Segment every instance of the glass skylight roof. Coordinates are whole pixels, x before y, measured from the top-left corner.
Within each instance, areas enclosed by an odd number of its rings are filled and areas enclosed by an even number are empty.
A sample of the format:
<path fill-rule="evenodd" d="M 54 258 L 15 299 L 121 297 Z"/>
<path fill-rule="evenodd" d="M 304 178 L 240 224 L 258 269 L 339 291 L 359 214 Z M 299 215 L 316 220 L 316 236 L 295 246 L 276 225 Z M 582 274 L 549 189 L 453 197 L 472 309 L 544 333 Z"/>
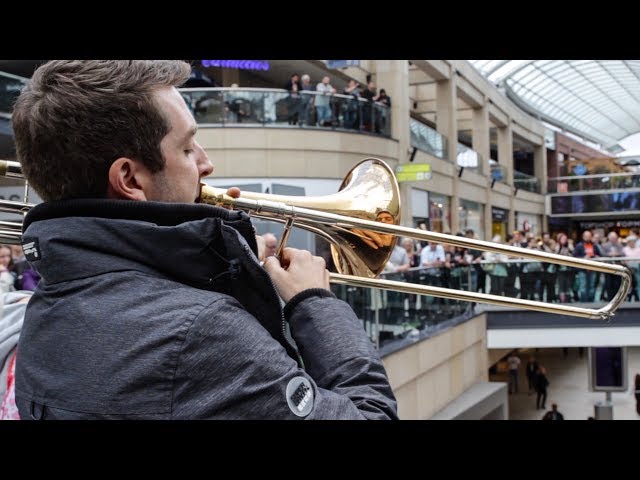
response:
<path fill-rule="evenodd" d="M 507 94 L 511 99 L 533 115 L 600 144 L 605 148 L 614 146 L 619 140 L 640 131 L 640 61 L 636 60 L 470 60 L 471 64 L 491 81 L 504 87 Z"/>

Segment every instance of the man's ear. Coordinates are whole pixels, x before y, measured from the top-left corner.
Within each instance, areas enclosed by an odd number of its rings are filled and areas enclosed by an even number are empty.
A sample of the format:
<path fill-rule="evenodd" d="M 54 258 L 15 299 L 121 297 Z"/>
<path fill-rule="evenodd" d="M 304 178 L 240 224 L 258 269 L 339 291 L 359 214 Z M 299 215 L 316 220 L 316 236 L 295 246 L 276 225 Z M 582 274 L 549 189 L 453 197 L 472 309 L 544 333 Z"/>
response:
<path fill-rule="evenodd" d="M 114 161 L 110 168 L 108 174 L 109 180 L 107 198 L 125 199 L 143 201 L 147 201 L 147 190 L 151 184 L 151 174 L 148 169 L 138 162 L 125 157 L 121 157 Z"/>

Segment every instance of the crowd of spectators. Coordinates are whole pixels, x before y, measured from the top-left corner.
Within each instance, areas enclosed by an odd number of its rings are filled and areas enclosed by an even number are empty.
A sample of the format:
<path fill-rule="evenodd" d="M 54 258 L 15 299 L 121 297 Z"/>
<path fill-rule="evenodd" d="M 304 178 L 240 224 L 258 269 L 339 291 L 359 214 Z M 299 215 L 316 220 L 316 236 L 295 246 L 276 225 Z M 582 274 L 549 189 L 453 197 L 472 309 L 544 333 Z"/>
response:
<path fill-rule="evenodd" d="M 368 76 L 367 84 L 364 88 L 354 79 L 349 80 L 347 86 L 340 92 L 332 86 L 330 77 L 326 74 L 314 88 L 309 74 L 301 75 L 294 73 L 283 87 L 289 92 L 287 107 L 289 124 L 302 126 L 307 125 L 325 127 L 342 127 L 348 129 L 356 129 L 381 133 L 387 124 L 391 100 L 384 89 L 377 90 L 375 82 Z"/>
<path fill-rule="evenodd" d="M 491 294 L 557 303 L 607 301 L 611 300 L 620 287 L 620 277 L 541 261 L 526 259 L 437 243 L 415 242 L 411 239 L 403 239 L 395 249 L 407 253 L 402 258 L 395 251 L 386 269 L 387 273 L 407 272 L 408 266 L 413 267 L 409 272 L 426 284 L 458 289 L 462 288 Z M 581 241 L 575 242 L 564 232 L 553 235 L 545 231 L 540 236 L 515 230 L 505 241 L 499 234 L 493 237 L 492 242 L 538 251 L 574 257 L 609 261 L 613 258 L 620 258 L 615 262 L 628 266 L 633 274 L 633 283 L 628 300 L 640 301 L 638 276 L 640 261 L 640 248 L 637 233 L 633 231 L 622 240 L 613 230 L 603 239 L 599 233 L 586 230 L 582 233 Z M 475 238 L 474 230 L 469 229 L 457 235 Z M 410 275 L 403 273 L 407 281 Z"/>
<path fill-rule="evenodd" d="M 285 123 L 292 126 L 307 127 L 340 128 L 388 135 L 390 114 L 391 100 L 385 89 L 379 89 L 369 75 L 366 87 L 353 79 L 349 80 L 346 86 L 340 90 L 332 85 L 330 76 L 324 75 L 319 81 L 313 80 L 309 74 L 293 73 L 282 87 L 285 92 L 276 90 L 270 91 L 266 90 L 244 89 L 235 83 L 223 90 L 207 90 L 183 92 L 184 98 L 199 123 L 263 123 L 268 124 Z"/>
<path fill-rule="evenodd" d="M 611 300 L 620 287 L 620 277 L 541 261 L 532 260 L 432 242 L 419 242 L 409 238 L 401 238 L 398 242 L 381 276 L 386 279 L 424 285 L 554 303 L 591 302 L 603 302 Z M 538 236 L 530 232 L 515 231 L 504 240 L 497 234 L 491 241 L 517 247 L 579 258 L 612 261 L 625 265 L 633 272 L 633 283 L 627 300 L 639 301 L 640 248 L 636 232 L 632 232 L 621 240 L 613 230 L 604 238 L 597 232 L 587 230 L 582 233 L 580 241 L 575 242 L 564 233 L 550 234 L 546 232 Z M 473 305 L 459 300 L 391 291 L 370 291 L 366 289 L 352 289 L 347 299 L 364 319 L 371 320 L 375 314 L 383 324 L 412 326 L 420 329 L 464 313 Z M 470 229 L 457 235 L 475 239 L 475 232 Z"/>

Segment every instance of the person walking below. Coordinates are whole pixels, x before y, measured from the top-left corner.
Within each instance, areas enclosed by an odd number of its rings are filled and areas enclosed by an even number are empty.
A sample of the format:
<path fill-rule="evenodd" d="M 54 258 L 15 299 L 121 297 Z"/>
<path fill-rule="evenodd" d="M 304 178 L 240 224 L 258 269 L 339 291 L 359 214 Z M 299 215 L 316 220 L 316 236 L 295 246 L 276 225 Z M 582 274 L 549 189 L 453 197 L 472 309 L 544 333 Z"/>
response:
<path fill-rule="evenodd" d="M 519 366 L 521 362 L 515 351 L 508 357 L 507 361 L 509 370 L 509 393 L 518 393 L 518 372 Z"/>
<path fill-rule="evenodd" d="M 536 409 L 546 409 L 547 388 L 549 384 L 546 374 L 546 369 L 540 365 L 536 377 L 536 390 L 537 394 L 536 401 Z"/>
<path fill-rule="evenodd" d="M 546 412 L 542 419 L 543 420 L 564 420 L 564 415 L 557 410 L 558 407 L 556 403 L 552 403 L 552 410 Z"/>
<path fill-rule="evenodd" d="M 538 363 L 535 359 L 535 357 L 531 356 L 526 364 L 525 369 L 526 374 L 528 383 L 528 390 L 529 396 L 535 390 L 536 380 L 537 371 L 539 367 Z"/>

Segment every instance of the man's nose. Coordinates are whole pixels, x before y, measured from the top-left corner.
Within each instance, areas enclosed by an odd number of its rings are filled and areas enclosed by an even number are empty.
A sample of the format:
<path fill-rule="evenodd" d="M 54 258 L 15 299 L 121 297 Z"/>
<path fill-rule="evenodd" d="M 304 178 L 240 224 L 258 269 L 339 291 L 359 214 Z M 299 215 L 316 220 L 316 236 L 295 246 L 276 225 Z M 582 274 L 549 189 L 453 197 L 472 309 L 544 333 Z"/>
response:
<path fill-rule="evenodd" d="M 198 166 L 200 174 L 200 178 L 206 177 L 212 174 L 214 170 L 214 167 L 207 154 L 203 148 L 198 145 L 198 147 L 201 151 L 201 155 L 198 162 Z"/>

